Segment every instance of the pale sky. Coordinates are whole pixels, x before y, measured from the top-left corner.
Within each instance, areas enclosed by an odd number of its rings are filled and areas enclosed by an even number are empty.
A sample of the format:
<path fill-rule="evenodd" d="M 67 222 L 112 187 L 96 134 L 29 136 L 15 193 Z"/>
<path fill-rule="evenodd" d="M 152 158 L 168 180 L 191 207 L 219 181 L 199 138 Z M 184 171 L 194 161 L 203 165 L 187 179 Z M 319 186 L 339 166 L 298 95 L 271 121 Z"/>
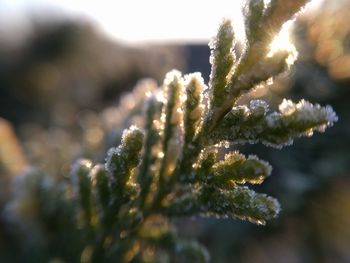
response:
<path fill-rule="evenodd" d="M 25 21 L 25 13 L 29 11 L 38 14 L 43 14 L 48 13 L 47 9 L 59 12 L 60 10 L 74 17 L 86 19 L 94 21 L 98 28 L 113 38 L 132 43 L 163 41 L 207 42 L 210 37 L 214 35 L 220 22 L 223 17 L 231 18 L 234 22 L 234 26 L 238 28 L 238 34 L 242 37 L 242 22 L 240 17 L 241 7 L 241 0 L 217 0 L 213 1 L 193 0 L 177 0 L 173 1 L 169 0 L 0 0 L 0 23 L 10 28 L 16 23 L 13 21 Z"/>

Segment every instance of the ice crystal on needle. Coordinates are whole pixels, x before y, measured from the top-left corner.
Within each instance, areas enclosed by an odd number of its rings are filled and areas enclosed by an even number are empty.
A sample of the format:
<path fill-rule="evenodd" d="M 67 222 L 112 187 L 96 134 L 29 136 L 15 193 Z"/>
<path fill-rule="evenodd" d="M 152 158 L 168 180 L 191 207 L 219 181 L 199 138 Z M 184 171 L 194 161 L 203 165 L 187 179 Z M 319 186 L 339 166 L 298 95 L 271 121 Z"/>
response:
<path fill-rule="evenodd" d="M 39 262 L 50 262 L 53 258 L 69 262 L 90 262 L 190 262 L 209 262 L 208 253 L 198 243 L 182 240 L 176 233 L 169 219 L 178 216 L 210 216 L 248 220 L 257 224 L 262 224 L 278 215 L 281 207 L 276 199 L 265 194 L 257 193 L 249 188 L 249 184 L 261 184 L 271 173 L 272 168 L 269 164 L 253 155 L 245 156 L 236 151 L 229 152 L 230 147 L 237 143 L 260 143 L 277 148 L 291 144 L 295 138 L 312 135 L 314 131 L 322 132 L 338 120 L 331 106 L 325 107 L 302 100 L 297 103 L 284 99 L 276 112 L 264 100 L 253 100 L 245 105 L 237 105 L 240 96 L 265 83 L 288 68 L 289 58 L 293 49 L 279 49 L 270 53 L 272 34 L 277 34 L 285 22 L 293 17 L 305 4 L 307 0 L 247 0 L 244 8 L 246 35 L 243 52 L 237 58 L 234 51 L 235 41 L 234 31 L 230 20 L 224 19 L 219 27 L 217 35 L 210 42 L 211 53 L 210 58 L 212 68 L 208 87 L 199 73 L 184 75 L 174 70 L 167 74 L 162 87 L 151 81 L 141 82 L 131 96 L 126 94 L 119 108 L 105 113 L 108 128 L 121 135 L 121 143 L 107 152 L 105 164 L 94 165 L 89 160 L 79 160 L 73 166 L 69 182 L 65 182 L 59 187 L 36 172 L 27 173 L 25 180 L 31 184 L 30 189 L 14 196 L 6 211 L 9 223 L 15 224 L 20 220 L 19 216 L 33 221 L 35 216 L 24 216 L 26 204 L 36 207 L 38 212 L 37 219 L 44 224 L 54 217 L 57 231 L 50 236 L 54 238 L 63 236 L 62 240 L 54 240 L 55 248 L 60 246 L 70 253 L 46 253 L 45 247 L 41 247 L 43 256 L 49 256 Z M 74 252 L 66 240 L 78 240 Z M 221 147 L 228 153 L 221 159 Z M 120 128 L 131 127 L 120 133 Z M 140 127 L 130 126 L 134 122 Z M 119 119 L 113 122 L 113 116 Z M 56 251 L 50 247 L 49 251 Z"/>

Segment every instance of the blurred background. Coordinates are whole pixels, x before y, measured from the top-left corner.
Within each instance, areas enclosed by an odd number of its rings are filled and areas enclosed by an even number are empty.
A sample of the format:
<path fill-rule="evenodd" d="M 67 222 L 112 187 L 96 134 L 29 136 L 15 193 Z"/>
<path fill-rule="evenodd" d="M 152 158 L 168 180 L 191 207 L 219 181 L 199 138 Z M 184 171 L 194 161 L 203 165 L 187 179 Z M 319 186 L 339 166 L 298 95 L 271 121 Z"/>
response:
<path fill-rule="evenodd" d="M 244 37 L 240 12 L 240 1 L 218 0 L 214 3 L 199 1 L 115 1 L 1 0 L 0 5 L 0 209 L 2 210 L 9 194 L 9 182 L 29 165 L 36 166 L 59 179 L 67 176 L 72 162 L 79 157 L 91 158 L 97 161 L 103 161 L 103 155 L 108 147 L 117 143 L 126 120 L 120 117 L 127 112 L 129 105 L 138 101 L 137 93 L 132 97 L 123 95 L 137 85 L 142 78 L 151 78 L 161 84 L 164 74 L 175 67 L 185 73 L 200 71 L 207 82 L 210 73 L 208 40 L 215 32 L 222 17 L 229 17 L 233 20 L 240 40 Z M 275 106 L 285 97 L 297 100 L 304 98 L 309 101 L 332 105 L 339 116 L 339 122 L 323 134 L 316 134 L 311 138 L 297 140 L 292 147 L 276 150 L 257 145 L 241 146 L 240 150 L 246 154 L 253 153 L 270 162 L 274 168 L 272 176 L 262 186 L 256 187 L 257 191 L 269 193 L 279 199 L 283 209 L 280 216 L 263 227 L 240 221 L 209 219 L 176 219 L 180 234 L 184 237 L 195 238 L 208 247 L 212 257 L 212 262 L 226 263 L 231 262 L 325 262 L 350 262 L 350 113 L 349 109 L 350 87 L 350 0 L 315 1 L 296 22 L 291 30 L 291 37 L 300 56 L 289 73 L 278 77 L 274 83 L 260 88 L 252 93 L 250 97 L 262 97 Z M 12 249 L 6 229 L 0 222 L 0 262 L 11 262 Z M 117 108 L 119 100 L 122 106 Z"/>

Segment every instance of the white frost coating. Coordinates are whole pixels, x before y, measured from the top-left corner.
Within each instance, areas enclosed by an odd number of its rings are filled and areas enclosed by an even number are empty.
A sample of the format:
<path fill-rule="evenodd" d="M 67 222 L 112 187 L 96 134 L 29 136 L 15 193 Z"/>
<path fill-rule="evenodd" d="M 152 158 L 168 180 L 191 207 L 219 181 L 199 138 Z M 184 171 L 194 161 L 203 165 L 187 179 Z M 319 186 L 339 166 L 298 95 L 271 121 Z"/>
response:
<path fill-rule="evenodd" d="M 89 169 L 91 169 L 92 166 L 92 162 L 90 160 L 86 159 L 79 159 L 79 160 L 75 162 L 72 166 L 72 171 L 73 173 L 78 171 L 78 169 L 79 169 L 83 166 L 84 166 Z"/>
<path fill-rule="evenodd" d="M 228 141 L 224 140 L 222 141 L 218 142 L 220 143 L 215 144 L 215 147 L 219 148 L 223 148 L 222 147 L 226 149 L 228 149 L 230 147 L 231 143 Z"/>
<path fill-rule="evenodd" d="M 241 161 L 245 160 L 245 156 L 237 151 L 235 151 L 227 154 L 225 154 L 224 159 L 226 161 L 231 160 L 229 159 L 236 161 L 234 162 Z"/>
<path fill-rule="evenodd" d="M 304 100 L 297 103 L 284 99 L 279 108 L 279 112 L 274 112 L 266 115 L 268 109 L 267 105 L 264 101 L 256 100 L 251 101 L 249 107 L 242 105 L 234 107 L 225 117 L 223 126 L 219 127 L 211 136 L 212 142 L 220 145 L 220 141 L 230 141 L 231 143 L 240 144 L 249 143 L 253 144 L 259 142 L 265 145 L 280 149 L 281 148 L 292 144 L 294 138 L 306 136 L 312 136 L 313 131 L 324 132 L 326 128 L 331 126 L 339 119 L 330 106 L 321 107 L 319 104 L 312 104 Z"/>
<path fill-rule="evenodd" d="M 282 103 L 279 106 L 279 110 L 282 114 L 286 116 L 290 115 L 295 112 L 296 108 L 296 106 L 291 100 L 283 99 Z"/>
<path fill-rule="evenodd" d="M 276 126 L 276 125 L 279 121 L 281 118 L 281 114 L 277 113 L 278 112 L 274 112 L 266 116 L 266 121 L 267 127 L 271 128 Z"/>
<path fill-rule="evenodd" d="M 258 113 L 265 114 L 267 113 L 269 109 L 269 105 L 263 100 L 253 100 L 251 101 L 250 102 L 249 107 L 251 110 L 252 111 Z"/>
<path fill-rule="evenodd" d="M 314 105 L 307 101 L 303 100 L 301 100 L 296 106 L 296 107 L 300 113 L 298 117 L 299 121 L 300 120 L 319 119 L 323 117 L 327 120 L 328 120 L 328 124 L 331 125 L 338 120 L 338 118 L 331 106 L 322 107 L 318 104 Z"/>
<path fill-rule="evenodd" d="M 124 130 L 123 133 L 123 137 L 127 136 L 128 134 L 134 131 L 139 131 L 140 129 L 135 125 L 131 125 L 129 128 Z"/>
<path fill-rule="evenodd" d="M 330 105 L 327 105 L 324 109 L 325 111 L 330 124 L 334 124 L 333 123 L 338 121 L 338 117 L 333 109 Z"/>
<path fill-rule="evenodd" d="M 167 86 L 171 84 L 174 80 L 180 81 L 181 79 L 181 72 L 177 70 L 173 70 L 169 72 L 168 72 L 165 77 L 164 81 L 164 85 Z"/>
<path fill-rule="evenodd" d="M 266 177 L 270 176 L 272 169 L 271 165 L 267 162 L 259 159 L 256 155 L 249 155 L 247 158 L 243 155 L 236 151 L 225 155 L 224 161 L 220 161 L 213 165 L 213 169 L 225 169 L 226 166 L 226 170 L 220 170 L 219 175 L 223 173 L 231 174 L 232 173 L 236 173 L 236 176 L 232 179 L 236 183 L 243 184 L 248 183 L 255 184 L 259 184 L 263 182 Z M 231 166 L 237 164 L 243 167 L 246 165 L 251 165 L 252 162 L 254 165 L 250 170 L 249 174 L 244 174 L 245 169 L 241 170 L 232 171 L 231 169 L 236 169 Z"/>
<path fill-rule="evenodd" d="M 232 111 L 231 109 L 231 114 L 236 115 L 240 115 L 242 112 L 244 119 L 248 117 L 251 113 L 250 109 L 245 105 L 238 105 L 240 106 L 233 107 Z"/>
<path fill-rule="evenodd" d="M 289 146 L 293 144 L 293 142 L 294 142 L 292 138 L 288 138 L 287 140 L 278 144 L 274 143 L 270 143 L 269 141 L 263 140 L 261 141 L 263 145 L 277 149 L 281 149 L 285 146 Z"/>
<path fill-rule="evenodd" d="M 93 164 L 92 163 L 90 160 L 84 159 L 79 159 L 72 165 L 71 172 L 71 179 L 72 185 L 77 187 L 79 183 L 79 181 L 78 174 L 80 169 L 84 169 L 85 166 L 85 169 L 89 170 L 91 169 Z"/>
<path fill-rule="evenodd" d="M 170 123 L 173 125 L 182 125 L 183 113 L 181 107 L 182 102 L 183 98 L 180 97 L 185 93 L 183 91 L 184 87 L 183 83 L 183 79 L 180 72 L 176 70 L 173 70 L 168 73 L 167 73 L 165 78 L 164 83 L 166 89 L 164 93 L 165 95 L 165 102 L 171 103 L 172 102 L 173 103 L 173 107 L 171 110 L 171 118 Z M 165 108 L 162 114 L 162 120 L 165 125 L 166 117 L 166 108 Z"/>
<path fill-rule="evenodd" d="M 266 161 L 260 159 L 255 155 L 249 155 L 247 159 L 248 160 L 256 160 L 260 162 L 266 169 L 266 176 L 270 176 L 272 172 L 272 166 Z"/>
<path fill-rule="evenodd" d="M 216 36 L 212 37 L 208 45 L 210 49 L 215 50 L 218 46 L 219 42 L 217 36 L 219 35 L 223 36 L 223 39 L 226 39 L 231 38 L 233 30 L 232 25 L 230 20 L 226 18 L 224 18 L 221 23 L 217 31 L 218 32 Z"/>
<path fill-rule="evenodd" d="M 114 174 L 115 170 L 116 170 L 116 166 L 113 162 L 113 155 L 119 155 L 120 153 L 120 148 L 113 147 L 108 150 L 105 161 L 105 167 L 106 171 L 110 173 L 110 174 Z"/>
<path fill-rule="evenodd" d="M 232 69 L 232 63 L 235 59 L 234 52 L 232 52 L 232 48 L 233 44 L 234 36 L 233 28 L 230 19 L 223 19 L 222 23 L 221 23 L 217 32 L 216 36 L 213 37 L 209 43 L 209 46 L 211 50 L 211 54 L 209 60 L 212 66 L 210 75 L 209 86 L 214 89 L 210 93 L 210 100 L 213 101 L 217 98 L 213 98 L 213 94 L 217 94 L 215 90 L 219 88 L 221 89 L 226 85 L 226 81 L 227 75 Z"/>
<path fill-rule="evenodd" d="M 136 139 L 138 138 L 136 137 L 138 133 L 141 133 L 141 130 L 135 125 L 131 125 L 129 128 L 124 130 L 122 135 L 122 139 L 121 142 L 124 147 L 129 139 L 130 140 L 131 139 L 128 137 L 133 136 L 130 138 Z"/>
<path fill-rule="evenodd" d="M 81 173 L 82 171 L 86 171 L 88 176 L 92 175 L 89 172 L 93 165 L 91 161 L 86 159 L 78 159 L 72 166 L 70 175 L 70 179 L 73 187 L 73 193 L 76 198 L 79 194 L 79 192 L 81 177 Z"/>
<path fill-rule="evenodd" d="M 196 72 L 194 73 L 185 75 L 184 78 L 184 83 L 185 87 L 189 86 L 189 84 L 193 81 L 197 82 L 196 85 L 191 85 L 195 88 L 191 90 L 192 92 L 195 97 L 200 97 L 202 94 L 204 89 L 206 89 L 204 81 L 200 72 Z"/>
<path fill-rule="evenodd" d="M 279 106 L 279 110 L 283 116 L 288 116 L 294 114 L 297 121 L 315 121 L 324 119 L 327 120 L 327 125 L 331 126 L 335 122 L 339 119 L 336 114 L 333 110 L 331 106 L 322 107 L 318 104 L 313 104 L 307 101 L 303 100 L 300 101 L 296 104 L 289 100 L 284 99 L 282 103 Z M 322 126 L 318 127 L 321 132 L 327 127 Z"/>

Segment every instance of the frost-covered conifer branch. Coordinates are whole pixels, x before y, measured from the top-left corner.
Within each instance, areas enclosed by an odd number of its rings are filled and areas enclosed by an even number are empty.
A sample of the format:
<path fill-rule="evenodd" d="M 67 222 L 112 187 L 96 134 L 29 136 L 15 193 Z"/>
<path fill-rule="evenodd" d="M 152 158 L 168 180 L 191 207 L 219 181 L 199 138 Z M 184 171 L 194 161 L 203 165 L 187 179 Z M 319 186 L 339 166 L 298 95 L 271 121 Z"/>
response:
<path fill-rule="evenodd" d="M 259 184 L 263 182 L 265 178 L 269 176 L 271 172 L 271 168 L 269 164 L 265 162 L 260 160 L 254 156 L 250 156 L 246 159 L 243 155 L 236 152 L 226 155 L 224 160 L 214 164 L 210 172 L 212 173 L 212 183 L 220 186 L 222 183 L 225 188 L 227 182 L 242 184 L 248 183 L 252 184 Z M 211 180 L 207 180 L 210 185 Z M 227 187 L 233 187 L 230 185 Z"/>
<path fill-rule="evenodd" d="M 109 180 L 108 175 L 102 164 L 98 164 L 92 169 L 90 174 L 92 183 L 93 194 L 95 201 L 94 199 L 96 206 L 96 212 L 99 219 L 103 224 L 106 224 L 108 219 L 108 211 L 111 198 L 111 195 L 109 185 Z"/>
<path fill-rule="evenodd" d="M 283 51 L 278 52 L 271 57 L 268 56 L 269 46 L 273 39 L 280 30 L 284 22 L 290 19 L 308 2 L 307 0 L 287 1 L 272 0 L 266 5 L 264 0 L 247 0 L 244 12 L 247 39 L 243 53 L 239 58 L 233 71 L 230 75 L 228 83 L 222 83 L 225 87 L 226 94 L 225 99 L 220 101 L 220 107 L 210 113 L 207 120 L 208 124 L 204 126 L 207 129 L 212 130 L 223 117 L 232 107 L 239 96 L 253 88 L 259 83 L 277 75 L 286 69 L 288 53 Z M 216 38 L 212 42 L 219 40 L 221 35 L 220 30 Z M 229 36 L 224 39 L 229 42 Z"/>
<path fill-rule="evenodd" d="M 133 181 L 132 175 L 134 175 L 136 166 L 138 166 L 140 159 L 140 154 L 143 144 L 143 133 L 139 129 L 133 126 L 129 129 L 124 131 L 121 145 L 116 148 L 112 148 L 108 151 L 105 166 L 110 175 L 112 207 L 118 210 L 122 204 L 135 197 L 138 191 L 138 186 Z"/>
<path fill-rule="evenodd" d="M 241 58 L 238 70 L 241 74 L 262 59 L 268 53 L 269 45 L 281 29 L 282 25 L 287 21 L 293 18 L 309 0 L 284 1 L 282 0 L 271 0 L 266 5 L 264 0 L 247 0 L 244 10 L 245 26 L 247 38 L 245 51 Z"/>
<path fill-rule="evenodd" d="M 280 206 L 277 200 L 264 194 L 257 193 L 244 186 L 236 186 L 229 190 L 220 189 L 210 186 L 202 188 L 194 193 L 185 195 L 173 202 L 164 212 L 171 216 L 184 216 L 182 215 L 192 216 L 197 214 L 204 216 L 213 216 L 227 218 L 236 218 L 249 221 L 256 224 L 265 224 L 267 220 L 269 220 L 277 216 L 280 210 Z"/>
<path fill-rule="evenodd" d="M 150 95 L 145 103 L 145 111 L 144 109 L 145 120 L 144 129 L 146 133 L 144 143 L 144 147 L 142 155 L 142 162 L 138 171 L 138 183 L 143 186 L 141 189 L 140 196 L 141 208 L 147 203 L 150 189 L 152 182 L 154 182 L 156 173 L 155 168 L 156 162 L 159 156 L 154 154 L 154 150 L 158 152 L 161 147 L 160 142 L 161 136 L 159 135 L 160 121 L 155 121 L 160 119 L 163 103 L 163 102 L 157 99 L 155 95 Z"/>
<path fill-rule="evenodd" d="M 165 103 L 161 119 L 163 123 L 162 146 L 162 157 L 159 174 L 159 183 L 161 187 L 166 181 L 166 177 L 171 171 L 170 163 L 174 163 L 174 160 L 169 158 L 169 154 L 174 150 L 171 146 L 177 147 L 181 143 L 180 139 L 181 139 L 177 133 L 180 127 L 178 126 L 182 125 L 182 111 L 181 107 L 183 92 L 183 85 L 182 80 L 181 73 L 177 71 L 173 71 L 168 73 L 165 79 L 164 84 L 164 88 L 165 90 L 164 95 Z"/>
<path fill-rule="evenodd" d="M 323 131 L 337 121 L 337 116 L 330 106 L 323 107 L 302 100 L 297 103 L 284 99 L 277 112 L 270 112 L 267 102 L 253 99 L 248 105 L 237 105 L 238 98 L 260 84 L 286 70 L 290 54 L 288 50 L 269 51 L 272 39 L 280 30 L 284 22 L 292 18 L 305 4 L 307 0 L 247 0 L 244 10 L 246 31 L 245 47 L 242 54 L 236 58 L 234 32 L 230 21 L 225 18 L 219 27 L 217 35 L 210 43 L 212 70 L 207 88 L 199 72 L 184 76 L 178 71 L 168 72 L 162 87 L 157 88 L 155 82 L 150 81 L 142 82 L 131 95 L 125 95 L 119 108 L 105 112 L 104 117 L 116 114 L 120 118 L 106 124 L 118 135 L 122 126 L 130 127 L 122 133 L 120 145 L 107 151 L 105 165 L 82 159 L 73 164 L 69 181 L 57 182 L 34 169 L 19 177 L 12 199 L 7 205 L 5 211 L 6 222 L 15 229 L 18 236 L 27 231 L 28 236 L 35 236 L 38 241 L 30 246 L 36 246 L 34 262 L 48 262 L 53 259 L 71 262 L 209 262 L 209 255 L 198 243 L 180 239 L 169 219 L 178 216 L 209 216 L 244 219 L 260 225 L 278 215 L 281 207 L 276 199 L 248 188 L 248 184 L 260 184 L 272 173 L 270 165 L 253 155 L 245 156 L 236 151 L 229 152 L 220 160 L 221 145 L 228 143 L 261 143 L 278 148 L 290 144 L 296 137 L 311 136 L 314 131 Z M 75 240 L 75 245 L 67 244 L 67 240 Z M 52 231 L 49 236 L 44 236 L 48 230 Z"/>
<path fill-rule="evenodd" d="M 211 139 L 213 144 L 217 143 L 223 140 L 235 143 L 253 143 L 262 142 L 263 144 L 277 148 L 292 144 L 294 138 L 305 136 L 311 136 L 314 131 L 323 132 L 327 126 L 332 126 L 338 119 L 331 106 L 322 107 L 318 104 L 313 105 L 307 101 L 303 100 L 296 104 L 289 100 L 284 100 L 279 107 L 279 112 L 275 112 L 267 114 L 268 107 L 266 102 L 259 100 L 252 100 L 249 106 L 244 105 L 235 107 L 227 114 L 217 129 L 211 135 Z"/>
<path fill-rule="evenodd" d="M 200 125 L 202 120 L 201 119 L 203 112 L 204 108 L 202 94 L 205 87 L 204 81 L 200 74 L 196 73 L 197 74 L 192 74 L 185 76 L 185 80 L 186 98 L 184 106 L 184 144 L 183 149 L 185 150 L 190 144 L 197 132 L 198 128 Z"/>
<path fill-rule="evenodd" d="M 72 168 L 71 175 L 70 176 L 73 188 L 73 193 L 79 213 L 78 214 L 78 221 L 87 226 L 90 226 L 93 214 L 92 199 L 91 183 L 90 172 L 92 165 L 91 161 L 87 160 L 77 160 Z"/>
<path fill-rule="evenodd" d="M 211 108 L 216 108 L 220 106 L 227 96 L 227 92 L 226 87 L 229 75 L 235 62 L 235 55 L 232 49 L 234 44 L 234 33 L 232 25 L 230 20 L 224 19 L 218 30 L 217 36 L 211 40 L 209 44 L 211 51 L 210 62 L 212 66 L 209 84 L 210 88 L 210 96 Z"/>

